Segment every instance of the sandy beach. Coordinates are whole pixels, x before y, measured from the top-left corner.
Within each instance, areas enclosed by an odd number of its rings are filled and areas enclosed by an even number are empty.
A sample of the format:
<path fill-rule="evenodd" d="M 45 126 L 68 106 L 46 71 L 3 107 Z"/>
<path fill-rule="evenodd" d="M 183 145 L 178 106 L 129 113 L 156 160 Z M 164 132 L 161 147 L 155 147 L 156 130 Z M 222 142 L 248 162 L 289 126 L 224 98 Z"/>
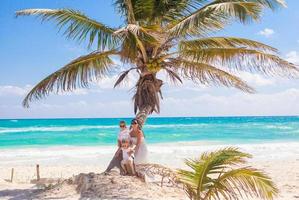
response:
<path fill-rule="evenodd" d="M 1 162 L 0 165 L 0 199 L 20 199 L 25 198 L 26 194 L 37 189 L 35 185 L 30 183 L 30 181 L 36 179 L 36 164 L 40 164 L 40 172 L 41 178 L 56 178 L 65 179 L 81 173 L 90 173 L 88 172 L 100 173 L 105 169 L 111 157 L 115 147 L 111 146 L 91 147 L 65 147 L 32 148 L 18 149 L 2 149 L 0 153 Z M 238 146 L 241 150 L 253 154 L 253 159 L 249 160 L 250 165 L 257 168 L 262 169 L 273 178 L 280 191 L 279 197 L 276 199 L 284 200 L 299 199 L 299 143 L 295 142 L 281 143 L 248 144 L 232 145 L 226 145 L 214 143 L 196 142 L 181 142 L 179 143 L 170 143 L 149 145 L 151 163 L 158 163 L 173 169 L 185 167 L 183 161 L 184 158 L 193 158 L 203 152 L 217 149 L 229 146 Z M 13 183 L 9 183 L 11 170 L 14 167 L 14 178 Z M 70 189 L 73 193 L 72 199 L 76 199 L 77 195 L 74 190 Z M 183 193 L 181 198 L 186 198 Z"/>

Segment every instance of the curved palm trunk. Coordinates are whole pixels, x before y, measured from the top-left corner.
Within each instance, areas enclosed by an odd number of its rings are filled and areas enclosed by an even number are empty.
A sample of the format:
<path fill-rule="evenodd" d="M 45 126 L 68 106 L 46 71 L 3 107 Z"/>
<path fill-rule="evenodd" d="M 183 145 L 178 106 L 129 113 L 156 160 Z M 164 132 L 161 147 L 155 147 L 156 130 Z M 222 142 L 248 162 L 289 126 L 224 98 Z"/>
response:
<path fill-rule="evenodd" d="M 141 128 L 143 126 L 148 116 L 151 112 L 152 108 L 149 104 L 148 106 L 146 106 L 137 113 L 135 118 L 136 118 Z M 123 172 L 120 162 L 121 164 L 122 158 L 122 153 L 120 152 L 119 154 L 115 153 L 115 154 L 109 164 L 105 172 L 108 172 L 115 167 L 117 167 L 120 171 L 121 175 Z"/>
<path fill-rule="evenodd" d="M 135 118 L 136 118 L 139 123 L 140 126 L 142 127 L 146 121 L 146 120 L 151 113 L 152 108 L 149 104 L 148 106 L 146 106 L 137 113 Z"/>
<path fill-rule="evenodd" d="M 136 118 L 141 128 L 143 126 L 147 119 L 150 114 L 154 111 L 156 107 L 159 107 L 159 105 L 145 103 L 146 101 L 145 99 L 144 103 L 144 104 L 140 105 L 142 106 L 141 108 L 139 107 L 138 113 L 137 113 L 135 118 Z M 112 168 L 116 167 L 119 168 L 122 173 L 122 169 L 120 163 L 122 159 L 122 154 L 121 152 L 118 154 L 116 153 L 110 162 L 106 170 L 104 171 L 109 172 Z M 155 89 L 154 89 L 152 94 L 150 95 L 153 96 L 158 97 L 158 93 L 160 93 L 160 89 L 162 85 L 162 81 L 157 79 L 152 79 L 154 80 L 150 81 L 154 86 Z M 141 96 L 143 96 L 142 92 L 149 92 L 141 89 L 140 92 L 141 92 Z M 155 103 L 159 104 L 159 100 Z"/>
<path fill-rule="evenodd" d="M 139 79 L 136 85 L 136 89 L 137 89 L 136 93 L 133 98 L 135 102 L 134 103 L 134 111 L 138 111 L 135 118 L 137 119 L 138 123 L 141 128 L 145 123 L 149 115 L 153 113 L 154 112 L 159 112 L 160 105 L 159 98 L 162 97 L 161 93 L 161 89 L 163 82 L 162 80 L 156 78 L 156 74 L 152 73 L 148 73 L 144 68 L 144 66 L 139 67 L 143 70 L 143 74 Z M 122 173 L 122 171 L 120 163 L 122 159 L 122 153 L 116 154 L 118 153 L 116 153 L 110 162 L 108 168 L 107 166 L 106 172 L 109 172 L 111 169 L 115 167 L 119 168 Z"/>
<path fill-rule="evenodd" d="M 159 79 L 156 78 L 156 74 L 150 73 L 140 76 L 140 77 L 136 85 L 136 93 L 133 98 L 134 100 L 134 108 L 135 114 L 137 111 L 136 117 L 135 117 L 138 121 L 139 125 L 142 127 L 144 124 L 148 116 L 154 112 L 159 113 L 160 109 L 160 98 L 162 98 L 161 88 L 163 83 L 163 81 Z"/>

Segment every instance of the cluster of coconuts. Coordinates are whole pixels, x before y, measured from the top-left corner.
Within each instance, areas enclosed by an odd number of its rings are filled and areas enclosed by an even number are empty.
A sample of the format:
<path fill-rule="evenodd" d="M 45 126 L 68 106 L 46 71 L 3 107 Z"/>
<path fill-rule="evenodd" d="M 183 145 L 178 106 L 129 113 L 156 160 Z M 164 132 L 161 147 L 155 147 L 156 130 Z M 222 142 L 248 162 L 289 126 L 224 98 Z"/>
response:
<path fill-rule="evenodd" d="M 158 59 L 154 59 L 150 58 L 147 63 L 146 65 L 148 70 L 149 70 L 149 71 L 154 73 L 159 71 L 161 69 L 161 65 L 162 61 Z"/>

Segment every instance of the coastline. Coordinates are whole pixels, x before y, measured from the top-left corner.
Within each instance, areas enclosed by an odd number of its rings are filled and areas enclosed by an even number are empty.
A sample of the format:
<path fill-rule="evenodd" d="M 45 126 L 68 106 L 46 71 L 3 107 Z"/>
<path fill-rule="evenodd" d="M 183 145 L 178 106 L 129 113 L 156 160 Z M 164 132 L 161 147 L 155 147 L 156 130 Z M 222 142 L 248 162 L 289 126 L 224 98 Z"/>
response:
<path fill-rule="evenodd" d="M 0 156 L 1 160 L 0 165 L 0 192 L 12 188 L 16 189 L 25 188 L 31 188 L 35 185 L 30 184 L 30 180 L 36 179 L 36 164 L 40 164 L 40 170 L 41 178 L 60 178 L 65 179 L 81 173 L 87 173 L 91 172 L 98 173 L 102 173 L 108 164 L 116 148 L 113 144 L 106 146 L 63 146 L 36 148 L 14 149 L 1 149 Z M 182 161 L 186 158 L 195 158 L 203 152 L 232 146 L 240 148 L 241 150 L 252 154 L 253 158 L 249 160 L 249 165 L 256 168 L 264 170 L 273 180 L 277 185 L 280 191 L 280 196 L 276 199 L 287 200 L 299 198 L 299 142 L 278 142 L 245 144 L 227 144 L 203 141 L 197 141 L 193 142 L 184 142 L 149 144 L 148 146 L 150 154 L 150 162 L 164 165 L 173 169 L 186 167 Z M 10 180 L 11 167 L 15 172 L 13 184 L 3 180 Z"/>

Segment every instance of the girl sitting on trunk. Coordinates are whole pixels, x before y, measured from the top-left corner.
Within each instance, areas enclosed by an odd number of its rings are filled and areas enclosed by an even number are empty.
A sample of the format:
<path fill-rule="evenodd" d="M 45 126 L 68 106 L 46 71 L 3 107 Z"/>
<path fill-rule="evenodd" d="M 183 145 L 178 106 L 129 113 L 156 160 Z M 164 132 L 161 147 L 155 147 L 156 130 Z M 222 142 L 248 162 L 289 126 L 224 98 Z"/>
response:
<path fill-rule="evenodd" d="M 134 162 L 134 151 L 132 147 L 130 145 L 130 141 L 127 139 L 122 139 L 121 145 L 122 155 L 123 158 L 121 162 L 121 166 L 124 171 L 124 175 L 125 174 L 135 175 Z"/>

